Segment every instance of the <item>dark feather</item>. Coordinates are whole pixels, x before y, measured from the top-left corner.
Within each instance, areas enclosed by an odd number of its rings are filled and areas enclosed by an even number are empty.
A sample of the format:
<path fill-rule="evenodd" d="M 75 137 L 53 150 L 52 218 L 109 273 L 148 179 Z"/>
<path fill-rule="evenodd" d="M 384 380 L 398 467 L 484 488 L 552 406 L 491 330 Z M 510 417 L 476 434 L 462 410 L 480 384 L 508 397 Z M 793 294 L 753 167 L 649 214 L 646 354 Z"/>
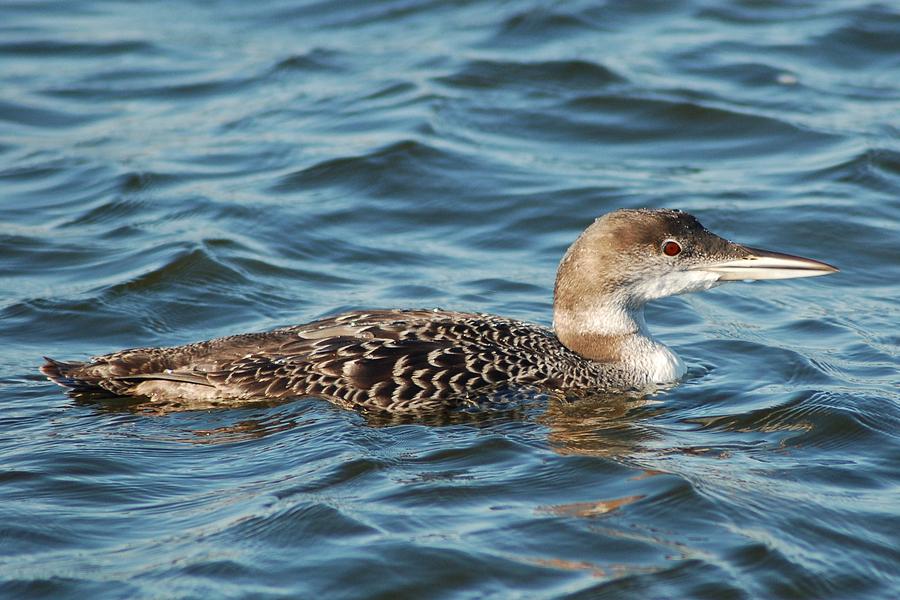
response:
<path fill-rule="evenodd" d="M 395 411 L 412 411 L 465 405 L 478 395 L 519 388 L 594 387 L 604 374 L 602 365 L 585 360 L 562 345 L 550 329 L 492 315 L 417 310 L 356 312 L 264 333 L 238 335 L 177 347 L 132 349 L 93 358 L 87 363 L 68 363 L 48 359 L 42 370 L 55 383 L 79 391 L 105 391 L 122 395 L 143 395 L 162 400 L 223 398 L 242 399 L 277 399 L 316 394 L 343 406 Z"/>

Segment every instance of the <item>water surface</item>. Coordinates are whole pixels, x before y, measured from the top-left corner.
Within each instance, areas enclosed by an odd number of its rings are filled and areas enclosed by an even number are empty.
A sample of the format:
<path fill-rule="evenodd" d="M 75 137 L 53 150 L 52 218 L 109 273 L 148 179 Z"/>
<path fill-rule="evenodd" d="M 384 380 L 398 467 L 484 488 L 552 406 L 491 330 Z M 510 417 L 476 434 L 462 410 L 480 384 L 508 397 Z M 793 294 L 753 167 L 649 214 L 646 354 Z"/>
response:
<path fill-rule="evenodd" d="M 890 3 L 701 1 L 581 3 L 481 2 L 122 2 L 3 2 L 0 10 L 0 594 L 6 597 L 326 597 L 895 598 L 900 587 L 900 410 L 898 317 L 900 224 L 900 11 Z M 485 311 L 549 324 L 554 270 L 565 248 L 594 217 L 618 207 L 675 207 L 695 213 L 711 230 L 751 245 L 815 257 L 841 266 L 841 274 L 813 280 L 738 284 L 650 305 L 647 322 L 691 367 L 683 385 L 643 400 L 615 397 L 570 403 L 537 402 L 515 412 L 433 423 L 369 419 L 314 398 L 228 410 L 163 413 L 73 400 L 36 373 L 42 355 L 74 359 L 136 345 L 166 345 L 295 323 L 360 307 L 425 307 Z"/>

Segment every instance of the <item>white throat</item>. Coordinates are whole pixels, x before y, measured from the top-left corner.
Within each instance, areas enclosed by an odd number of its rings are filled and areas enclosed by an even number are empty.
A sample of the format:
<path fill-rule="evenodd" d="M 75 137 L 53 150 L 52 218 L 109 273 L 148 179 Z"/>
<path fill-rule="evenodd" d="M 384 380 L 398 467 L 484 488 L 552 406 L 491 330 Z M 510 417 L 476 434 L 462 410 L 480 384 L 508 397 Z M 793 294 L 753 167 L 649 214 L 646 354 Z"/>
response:
<path fill-rule="evenodd" d="M 648 330 L 644 318 L 643 307 L 637 310 L 636 320 L 639 328 L 637 333 L 627 338 L 622 347 L 622 358 L 624 363 L 634 368 L 636 372 L 645 374 L 647 384 L 660 383 L 669 383 L 679 379 L 686 373 L 686 364 L 669 348 L 655 339 Z"/>

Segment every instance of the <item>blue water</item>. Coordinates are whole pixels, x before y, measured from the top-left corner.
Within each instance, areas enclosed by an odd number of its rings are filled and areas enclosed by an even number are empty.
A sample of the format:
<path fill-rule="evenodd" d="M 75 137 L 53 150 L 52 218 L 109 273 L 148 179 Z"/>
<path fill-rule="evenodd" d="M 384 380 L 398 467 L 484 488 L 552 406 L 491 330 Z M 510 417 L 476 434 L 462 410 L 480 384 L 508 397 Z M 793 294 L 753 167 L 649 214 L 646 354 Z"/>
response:
<path fill-rule="evenodd" d="M 593 598 L 895 598 L 900 592 L 900 308 L 900 8 L 889 2 L 838 1 L 418 2 L 195 2 L 3 1 L 0 18 L 0 596 L 13 598 L 550 597 Z M 167 345 L 296 323 L 360 307 L 428 307 L 491 312 L 549 325 L 554 272 L 564 249 L 593 218 L 617 207 L 675 207 L 694 213 L 713 231 L 749 245 L 805 255 L 838 265 L 842 273 L 810 280 L 738 284 L 654 303 L 646 311 L 651 330 L 690 365 L 684 383 L 652 397 L 540 403 L 516 411 L 434 423 L 368 418 L 315 398 L 213 411 L 164 411 L 128 403 L 73 400 L 37 372 L 42 355 L 74 360 L 135 345 Z"/>

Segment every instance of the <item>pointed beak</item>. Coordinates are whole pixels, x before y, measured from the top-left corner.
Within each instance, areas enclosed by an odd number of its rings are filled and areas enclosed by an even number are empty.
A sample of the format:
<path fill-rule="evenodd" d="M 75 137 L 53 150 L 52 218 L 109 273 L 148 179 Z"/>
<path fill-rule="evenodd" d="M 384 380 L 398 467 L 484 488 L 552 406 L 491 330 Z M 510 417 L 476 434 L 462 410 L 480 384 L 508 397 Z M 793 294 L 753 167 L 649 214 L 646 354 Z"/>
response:
<path fill-rule="evenodd" d="M 696 270 L 701 270 L 719 275 L 719 281 L 761 280 L 782 279 L 821 276 L 836 272 L 840 269 L 823 262 L 793 255 L 736 245 L 737 248 L 747 253 L 741 258 L 703 265 L 697 265 L 691 269 Z"/>

